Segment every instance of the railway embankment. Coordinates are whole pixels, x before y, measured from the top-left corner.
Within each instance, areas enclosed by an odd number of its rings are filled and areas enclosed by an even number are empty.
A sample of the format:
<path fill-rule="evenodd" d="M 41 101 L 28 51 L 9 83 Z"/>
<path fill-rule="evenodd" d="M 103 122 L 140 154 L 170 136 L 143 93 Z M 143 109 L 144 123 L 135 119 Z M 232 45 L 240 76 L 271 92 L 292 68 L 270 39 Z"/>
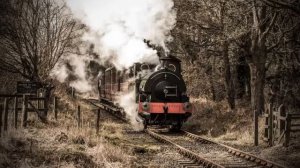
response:
<path fill-rule="evenodd" d="M 132 160 L 130 153 L 124 150 L 117 144 L 109 143 L 114 140 L 116 142 L 122 136 L 119 129 L 121 128 L 115 120 L 109 120 L 108 116 L 102 116 L 100 135 L 96 135 L 93 125 L 95 115 L 89 105 L 82 103 L 83 117 L 83 124 L 81 128 L 77 128 L 76 115 L 76 104 L 81 103 L 67 96 L 62 96 L 60 99 L 58 120 L 56 121 L 52 113 L 49 114 L 48 123 L 46 124 L 39 122 L 36 115 L 31 112 L 29 115 L 27 128 L 18 129 L 16 130 L 12 128 L 1 137 L 0 144 L 0 167 L 127 167 L 124 165 L 130 165 Z"/>
<path fill-rule="evenodd" d="M 214 102 L 204 99 L 198 99 L 200 98 L 192 100 L 195 107 L 195 113 L 185 125 L 183 129 L 187 130 L 194 133 L 210 139 L 233 147 L 253 154 L 269 160 L 274 161 L 283 165 L 287 165 L 287 167 L 298 167 L 300 164 L 300 134 L 293 134 L 291 138 L 291 142 L 289 147 L 285 147 L 281 144 L 270 147 L 267 142 L 263 140 L 264 129 L 265 120 L 263 116 L 259 116 L 259 146 L 254 146 L 254 136 L 253 115 L 250 109 L 249 110 L 249 105 L 246 101 L 242 102 L 238 102 L 238 108 L 234 111 L 229 110 L 226 102 Z"/>
<path fill-rule="evenodd" d="M 106 112 L 101 110 L 99 123 L 100 125 L 98 135 L 95 128 L 98 107 L 94 106 L 89 103 L 60 95 L 59 113 L 57 122 L 51 112 L 49 116 L 49 121 L 46 125 L 38 121 L 37 116 L 31 113 L 29 117 L 28 127 L 16 130 L 12 129 L 5 133 L 0 143 L 0 163 L 1 167 L 177 167 L 200 166 L 190 159 L 181 155 L 175 147 L 169 144 L 160 142 L 143 132 L 134 130 L 131 125 L 117 118 Z M 251 122 L 252 117 L 248 110 L 227 111 L 226 106 L 222 103 L 213 103 L 201 100 L 194 100 L 195 110 L 194 116 L 184 125 L 184 129 L 194 133 L 213 140 L 233 147 L 271 161 L 292 167 L 299 165 L 299 142 L 294 138 L 291 142 L 291 146 L 287 148 L 280 146 L 269 147 L 261 139 L 259 147 L 253 147 L 252 128 Z M 82 126 L 78 129 L 77 118 L 77 106 L 81 105 L 81 118 Z M 196 146 L 201 148 L 201 145 Z"/>

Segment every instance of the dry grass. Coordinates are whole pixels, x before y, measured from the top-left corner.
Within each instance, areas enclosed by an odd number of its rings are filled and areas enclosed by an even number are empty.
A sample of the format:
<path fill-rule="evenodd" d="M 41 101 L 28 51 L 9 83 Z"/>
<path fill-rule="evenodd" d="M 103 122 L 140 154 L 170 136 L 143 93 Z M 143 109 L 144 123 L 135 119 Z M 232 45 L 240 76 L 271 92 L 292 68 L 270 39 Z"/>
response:
<path fill-rule="evenodd" d="M 247 145 L 253 144 L 253 115 L 246 102 L 237 102 L 238 106 L 236 110 L 232 111 L 227 107 L 227 101 L 215 102 L 200 98 L 196 99 L 192 99 L 194 105 L 195 111 L 192 117 L 188 121 L 185 126 L 185 128 L 191 131 L 211 137 L 216 138 L 216 140 L 227 141 L 235 141 L 235 143 Z M 260 118 L 259 123 L 259 127 L 263 128 L 264 122 L 263 118 Z M 261 139 L 263 134 L 263 129 L 259 129 L 259 132 Z"/>
<path fill-rule="evenodd" d="M 70 127 L 68 130 L 60 127 L 48 129 L 38 129 L 31 127 L 32 128 L 15 131 L 9 131 L 5 137 L 1 139 L 0 146 L 0 155 L 3 156 L 0 160 L 0 167 L 7 167 L 15 165 L 19 165 L 16 167 L 44 167 L 42 166 L 58 167 L 63 166 L 72 167 L 126 167 L 125 165 L 130 164 L 131 158 L 124 150 L 116 145 L 111 144 L 109 141 L 120 138 L 121 134 L 117 131 L 114 133 L 110 134 L 110 131 L 103 131 L 103 135 L 97 136 L 94 129 L 86 128 L 88 129 L 78 129 L 74 127 Z M 113 129 L 106 126 L 105 128 Z"/>
<path fill-rule="evenodd" d="M 199 99 L 201 98 L 197 99 L 192 99 L 192 100 L 194 107 L 194 112 L 192 116 L 185 125 L 186 129 L 202 134 L 208 134 L 212 133 L 213 137 L 215 133 L 215 132 L 222 131 L 220 132 L 225 132 L 225 126 L 224 124 L 228 118 L 224 116 L 230 115 L 231 112 L 227 112 L 227 107 L 225 103 L 223 102 L 217 103 L 204 99 Z"/>
<path fill-rule="evenodd" d="M 241 125 L 239 129 L 231 130 L 229 130 L 224 134 L 216 138 L 216 140 L 223 141 L 234 141 L 235 144 L 247 146 L 252 146 L 254 142 L 254 126 L 251 122 L 253 121 L 248 121 L 250 122 L 246 124 L 248 125 Z M 259 138 L 260 144 L 263 143 L 263 139 L 264 129 L 262 129 L 264 126 L 264 120 L 265 119 L 261 118 L 259 120 Z"/>
<path fill-rule="evenodd" d="M 28 128 L 8 131 L 3 139 L 1 137 L 0 146 L 0 167 L 127 167 L 130 163 L 132 159 L 129 154 L 116 144 L 122 139 L 122 130 L 120 125 L 112 123 L 102 123 L 100 133 L 97 137 L 94 124 L 96 116 L 91 107 L 84 103 L 68 97 L 68 96 L 61 95 L 59 103 L 59 120 L 55 122 L 53 113 L 49 113 L 49 120 L 48 124 L 44 124 L 37 120 L 37 116 L 33 113 L 29 113 L 29 117 Z M 77 128 L 76 111 L 78 103 L 81 105 L 83 128 Z"/>

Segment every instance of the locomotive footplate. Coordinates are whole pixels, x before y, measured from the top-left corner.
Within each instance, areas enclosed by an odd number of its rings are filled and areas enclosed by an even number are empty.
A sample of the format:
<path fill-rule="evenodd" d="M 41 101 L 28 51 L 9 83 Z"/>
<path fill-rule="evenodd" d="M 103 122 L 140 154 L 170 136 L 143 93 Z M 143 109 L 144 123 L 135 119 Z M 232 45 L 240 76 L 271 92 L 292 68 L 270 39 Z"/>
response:
<path fill-rule="evenodd" d="M 192 111 L 192 107 L 189 102 L 183 103 L 178 102 L 174 103 L 170 103 L 154 102 L 140 102 L 139 105 L 138 109 L 139 113 L 146 112 L 146 113 L 157 114 L 180 114 L 191 113 Z"/>
<path fill-rule="evenodd" d="M 188 112 L 183 115 L 181 114 L 151 114 L 149 113 L 143 112 L 138 114 L 147 121 L 147 124 L 152 125 L 171 125 L 180 122 L 185 122 L 191 115 L 191 113 L 188 113 Z"/>

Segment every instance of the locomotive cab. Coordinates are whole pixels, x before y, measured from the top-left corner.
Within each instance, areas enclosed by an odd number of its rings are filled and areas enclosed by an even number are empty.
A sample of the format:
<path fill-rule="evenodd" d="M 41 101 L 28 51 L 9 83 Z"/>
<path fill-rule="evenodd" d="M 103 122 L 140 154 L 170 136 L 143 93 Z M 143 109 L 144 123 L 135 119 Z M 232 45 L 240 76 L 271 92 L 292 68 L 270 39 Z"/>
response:
<path fill-rule="evenodd" d="M 181 61 L 180 60 L 173 56 L 169 56 L 167 57 L 161 57 L 160 60 L 162 68 L 167 69 L 174 72 L 178 74 L 181 74 L 181 63 L 180 65 Z"/>

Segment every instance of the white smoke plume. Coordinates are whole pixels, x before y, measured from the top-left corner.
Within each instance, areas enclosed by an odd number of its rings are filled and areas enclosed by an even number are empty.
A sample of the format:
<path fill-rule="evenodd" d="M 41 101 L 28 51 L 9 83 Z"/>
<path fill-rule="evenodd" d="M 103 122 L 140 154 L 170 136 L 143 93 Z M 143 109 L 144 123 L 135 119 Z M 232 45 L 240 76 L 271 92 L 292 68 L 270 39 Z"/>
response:
<path fill-rule="evenodd" d="M 93 85 L 92 81 L 95 79 L 90 79 L 90 78 L 87 74 L 87 69 L 88 63 L 93 59 L 87 55 L 83 55 L 79 56 L 73 54 L 66 57 L 58 64 L 56 66 L 52 71 L 50 75 L 50 76 L 55 77 L 58 81 L 62 82 L 62 83 L 67 81 L 71 87 L 75 88 L 78 92 L 83 93 L 87 93 L 93 91 Z M 68 81 L 67 78 L 70 78 L 71 75 L 75 79 Z M 71 70 L 67 67 L 66 62 L 71 68 Z"/>
<path fill-rule="evenodd" d="M 88 82 L 90 81 L 87 76 L 86 71 L 87 67 L 87 63 L 85 62 L 89 61 L 89 57 L 80 57 L 72 56 L 69 58 L 69 62 L 74 68 L 74 73 L 76 74 L 77 78 L 77 80 L 70 82 L 70 86 L 75 88 L 77 90 L 83 93 L 86 92 L 92 91 L 92 85 Z"/>
<path fill-rule="evenodd" d="M 95 44 L 96 51 L 100 54 L 102 61 L 110 60 L 118 69 L 127 68 L 136 62 L 158 63 L 158 59 L 156 51 L 149 47 L 144 43 L 144 39 L 149 40 L 153 44 L 161 46 L 166 50 L 165 43 L 171 40 L 170 31 L 174 26 L 176 22 L 176 13 L 173 9 L 173 0 L 67 0 L 67 3 L 76 17 L 89 27 L 89 31 L 85 34 L 84 39 Z"/>
<path fill-rule="evenodd" d="M 68 75 L 67 69 L 65 65 L 57 64 L 51 72 L 50 75 L 52 78 L 56 78 L 59 82 L 63 83 L 67 79 Z"/>
<path fill-rule="evenodd" d="M 128 91 L 130 92 L 123 93 L 118 97 L 117 102 L 120 106 L 124 108 L 124 112 L 126 113 L 127 120 L 128 118 L 130 122 L 135 130 L 142 130 L 143 128 L 142 119 L 140 118 L 139 117 L 137 112 L 136 111 L 138 104 L 136 104 L 135 99 L 135 92 L 134 90 L 132 91 Z"/>

